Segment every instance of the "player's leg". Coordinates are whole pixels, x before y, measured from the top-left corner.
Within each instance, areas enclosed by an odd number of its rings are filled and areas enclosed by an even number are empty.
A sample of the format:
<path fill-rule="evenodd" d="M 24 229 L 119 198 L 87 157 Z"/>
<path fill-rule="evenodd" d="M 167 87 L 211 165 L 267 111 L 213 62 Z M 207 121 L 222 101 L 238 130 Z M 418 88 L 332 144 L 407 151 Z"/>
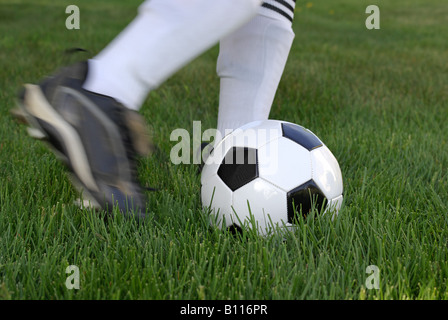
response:
<path fill-rule="evenodd" d="M 139 9 L 139 15 L 124 31 L 97 56 L 89 62 L 90 74 L 84 87 L 89 90 L 114 97 L 132 109 L 139 109 L 150 90 L 159 86 L 163 81 L 188 62 L 210 47 L 218 42 L 220 38 L 238 28 L 255 15 L 262 0 L 151 0 L 144 3 Z"/>
<path fill-rule="evenodd" d="M 238 27 L 253 16 L 258 8 L 259 0 L 150 0 L 142 5 L 136 18 L 109 46 L 94 59 L 65 68 L 37 85 L 26 85 L 19 98 L 23 115 L 33 128 L 33 136 L 47 140 L 55 152 L 67 165 L 73 175 L 74 184 L 83 190 L 84 197 L 94 202 L 103 209 L 111 210 L 113 205 L 118 205 L 123 214 L 144 217 L 146 202 L 136 174 L 136 156 L 146 154 L 148 150 L 143 128 L 143 119 L 133 109 L 138 109 L 149 90 L 156 87 L 179 68 L 219 40 L 222 36 Z"/>
<path fill-rule="evenodd" d="M 294 36 L 291 26 L 294 14 L 295 0 L 265 0 L 256 17 L 242 27 L 220 41 L 220 51 L 217 66 L 217 72 L 220 78 L 220 93 L 218 123 L 218 129 L 222 136 L 229 130 L 233 130 L 248 122 L 268 119 L 272 103 L 287 60 Z"/>

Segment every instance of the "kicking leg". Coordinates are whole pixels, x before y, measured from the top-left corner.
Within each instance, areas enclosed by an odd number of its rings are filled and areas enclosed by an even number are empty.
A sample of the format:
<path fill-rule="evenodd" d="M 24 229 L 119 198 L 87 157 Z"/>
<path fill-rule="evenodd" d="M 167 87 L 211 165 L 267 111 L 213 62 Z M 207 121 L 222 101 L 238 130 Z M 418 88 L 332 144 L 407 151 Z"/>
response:
<path fill-rule="evenodd" d="M 124 215 L 145 218 L 146 201 L 137 176 L 137 156 L 147 154 L 148 150 L 142 117 L 136 113 L 149 91 L 158 86 L 173 73 L 215 43 L 223 36 L 239 27 L 255 15 L 260 4 L 259 0 L 151 0 L 142 4 L 135 20 L 95 58 L 63 69 L 36 85 L 27 84 L 19 97 L 21 108 L 19 115 L 33 127 L 32 133 L 34 137 L 46 140 L 57 155 L 65 162 L 71 173 L 73 184 L 96 205 L 110 212 L 116 204 Z"/>
<path fill-rule="evenodd" d="M 254 16 L 261 3 L 261 0 L 153 0 L 142 3 L 137 17 L 124 31 L 97 56 L 89 61 L 90 73 L 84 86 L 88 90 L 112 96 L 130 108 L 139 109 L 150 90 L 157 87 L 177 70 L 219 41 L 219 39 L 238 28 Z"/>

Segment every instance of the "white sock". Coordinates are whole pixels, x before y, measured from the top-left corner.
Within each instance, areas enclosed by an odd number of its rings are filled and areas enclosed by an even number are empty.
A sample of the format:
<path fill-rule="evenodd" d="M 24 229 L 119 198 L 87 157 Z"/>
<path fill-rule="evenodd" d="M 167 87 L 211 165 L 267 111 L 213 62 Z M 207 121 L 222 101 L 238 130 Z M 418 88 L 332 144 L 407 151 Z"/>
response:
<path fill-rule="evenodd" d="M 221 40 L 217 68 L 217 72 L 220 78 L 220 92 L 218 122 L 217 128 L 221 136 L 251 121 L 268 119 L 273 100 L 288 57 L 294 36 L 291 28 L 295 1 L 291 0 L 281 1 L 272 0 L 264 2 L 257 16 L 238 30 Z M 276 11 L 270 8 L 275 5 Z M 284 3 L 288 3 L 288 7 L 284 7 Z"/>
<path fill-rule="evenodd" d="M 139 8 L 138 16 L 102 51 L 95 57 L 89 61 L 89 73 L 83 88 L 88 90 L 113 97 L 131 109 L 139 109 L 151 89 L 154 89 L 180 68 L 216 43 L 223 36 L 232 32 L 249 20 L 255 15 L 261 4 L 261 0 L 147 0 Z"/>

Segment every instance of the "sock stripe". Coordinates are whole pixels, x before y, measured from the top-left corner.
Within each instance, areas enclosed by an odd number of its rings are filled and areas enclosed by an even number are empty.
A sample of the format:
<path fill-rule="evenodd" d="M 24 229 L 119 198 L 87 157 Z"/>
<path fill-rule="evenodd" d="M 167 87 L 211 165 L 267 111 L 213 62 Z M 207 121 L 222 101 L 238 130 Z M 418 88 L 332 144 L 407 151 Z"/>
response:
<path fill-rule="evenodd" d="M 276 2 L 284 6 L 292 12 L 290 13 L 294 13 L 294 7 L 287 2 L 283 0 L 273 0 Z M 295 0 L 294 1 L 295 3 Z"/>
<path fill-rule="evenodd" d="M 262 7 L 273 10 L 274 11 L 280 14 L 286 18 L 291 22 L 293 21 L 293 16 L 289 15 L 288 13 L 284 11 L 280 8 L 278 7 L 264 2 L 262 5 Z M 278 2 L 280 1 L 275 0 Z"/>

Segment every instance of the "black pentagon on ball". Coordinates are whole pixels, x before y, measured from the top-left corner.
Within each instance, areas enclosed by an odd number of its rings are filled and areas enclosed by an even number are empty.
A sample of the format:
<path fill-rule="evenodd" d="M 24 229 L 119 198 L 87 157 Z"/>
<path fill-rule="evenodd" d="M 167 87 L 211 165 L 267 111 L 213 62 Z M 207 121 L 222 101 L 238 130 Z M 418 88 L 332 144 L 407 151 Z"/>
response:
<path fill-rule="evenodd" d="M 327 199 L 319 188 L 313 180 L 309 180 L 309 181 L 295 188 L 287 193 L 287 204 L 288 222 L 293 223 L 296 218 L 295 214 L 301 213 L 304 218 L 310 212 L 313 207 L 317 210 L 321 210 L 326 203 Z"/>
<path fill-rule="evenodd" d="M 228 227 L 227 226 L 227 230 L 231 233 L 235 235 L 237 234 L 241 234 L 243 233 L 243 229 L 238 225 L 234 223 L 235 224 L 233 224 Z"/>
<path fill-rule="evenodd" d="M 226 154 L 218 170 L 218 175 L 227 186 L 233 191 L 234 191 L 258 177 L 258 159 L 257 150 L 253 148 L 243 147 L 232 147 Z"/>
<path fill-rule="evenodd" d="M 322 146 L 324 144 L 319 139 L 319 138 L 312 133 L 301 126 L 289 123 L 281 123 L 283 136 L 297 143 L 305 148 L 310 151 L 317 148 Z"/>

